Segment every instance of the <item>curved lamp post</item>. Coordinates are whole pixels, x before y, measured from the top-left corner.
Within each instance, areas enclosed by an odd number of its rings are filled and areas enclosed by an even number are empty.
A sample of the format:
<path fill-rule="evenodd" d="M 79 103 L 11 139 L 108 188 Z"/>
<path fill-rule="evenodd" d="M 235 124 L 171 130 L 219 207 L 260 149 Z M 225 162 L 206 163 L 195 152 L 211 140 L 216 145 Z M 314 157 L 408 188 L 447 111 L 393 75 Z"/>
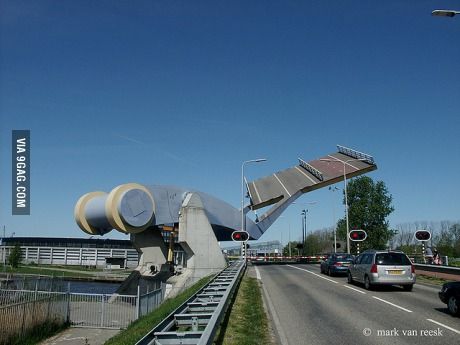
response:
<path fill-rule="evenodd" d="M 263 158 L 261 159 L 256 159 L 244 161 L 241 166 L 241 231 L 246 231 L 245 228 L 245 223 L 244 204 L 244 194 L 245 196 L 244 189 L 244 168 L 246 164 L 255 163 L 257 163 L 266 161 L 268 160 Z M 245 241 L 242 245 L 246 248 L 246 243 Z"/>
<path fill-rule="evenodd" d="M 366 161 L 366 159 L 351 159 L 344 161 L 338 160 L 324 159 L 320 159 L 320 161 L 325 161 L 335 163 L 342 163 L 343 165 L 344 188 L 345 198 L 345 205 L 346 223 L 347 243 L 347 253 L 350 254 L 350 248 L 349 229 L 349 222 L 348 211 L 347 190 L 346 169 L 345 169 L 347 164 L 354 161 Z"/>
<path fill-rule="evenodd" d="M 450 17 L 454 17 L 455 15 L 460 14 L 460 11 L 452 10 L 433 10 L 432 12 L 432 16 L 439 16 Z"/>

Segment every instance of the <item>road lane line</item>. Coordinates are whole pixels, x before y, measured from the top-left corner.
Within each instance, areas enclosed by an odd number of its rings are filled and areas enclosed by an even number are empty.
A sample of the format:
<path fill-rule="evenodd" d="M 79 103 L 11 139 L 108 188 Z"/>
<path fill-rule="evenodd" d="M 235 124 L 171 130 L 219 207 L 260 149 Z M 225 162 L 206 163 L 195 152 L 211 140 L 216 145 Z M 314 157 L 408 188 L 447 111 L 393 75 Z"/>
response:
<path fill-rule="evenodd" d="M 390 302 L 375 296 L 372 296 L 373 298 L 381 301 L 388 304 L 400 309 L 407 312 L 412 313 L 412 311 L 402 307 Z"/>
<path fill-rule="evenodd" d="M 263 293 L 263 299 L 266 303 L 263 304 L 269 309 L 269 314 L 271 315 L 275 329 L 280 341 L 280 345 L 289 345 L 286 334 L 283 329 L 275 308 L 269 294 L 267 289 L 261 279 L 260 273 L 257 267 L 258 266 L 254 266 L 256 270 L 257 279 L 260 279 L 259 285 L 262 289 Z"/>
<path fill-rule="evenodd" d="M 445 328 L 454 332 L 458 334 L 460 334 L 460 331 L 457 330 L 453 328 L 436 321 L 431 319 L 426 319 L 426 320 L 436 324 Z"/>
<path fill-rule="evenodd" d="M 278 181 L 287 193 L 289 196 L 290 197 L 292 196 L 289 192 L 288 190 L 282 182 L 275 173 L 274 175 L 273 173 L 273 175 Z"/>
<path fill-rule="evenodd" d="M 297 170 L 310 180 L 313 184 L 316 184 L 316 182 L 304 172 L 297 166 L 294 168 Z"/>
<path fill-rule="evenodd" d="M 287 266 L 301 270 L 307 272 L 316 276 L 325 280 L 329 281 L 333 283 L 338 284 L 338 282 L 328 278 L 321 276 L 321 275 L 308 270 L 300 268 L 295 266 L 289 265 L 287 265 Z"/>
<path fill-rule="evenodd" d="M 353 290 L 362 294 L 366 294 L 366 292 L 360 290 L 352 287 L 348 285 L 342 285 L 345 287 L 349 289 Z"/>
<path fill-rule="evenodd" d="M 256 273 L 256 277 L 258 280 L 262 280 L 261 279 L 260 271 L 259 271 L 257 266 L 254 266 Z"/>

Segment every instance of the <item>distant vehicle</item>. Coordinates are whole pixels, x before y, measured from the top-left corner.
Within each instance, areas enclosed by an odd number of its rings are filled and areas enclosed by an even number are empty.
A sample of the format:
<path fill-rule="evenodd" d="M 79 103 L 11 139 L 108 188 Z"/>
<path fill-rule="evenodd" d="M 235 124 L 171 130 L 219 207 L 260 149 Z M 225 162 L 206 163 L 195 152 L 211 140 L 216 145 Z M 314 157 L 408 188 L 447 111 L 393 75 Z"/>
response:
<path fill-rule="evenodd" d="M 348 270 L 349 265 L 353 262 L 354 256 L 349 254 L 343 253 L 330 254 L 327 259 L 321 261 L 320 268 L 321 272 L 329 275 L 330 276 L 340 274 L 346 275 Z"/>
<path fill-rule="evenodd" d="M 460 316 L 460 282 L 449 282 L 444 284 L 438 294 L 441 301 L 446 304 L 450 313 L 455 316 Z"/>
<path fill-rule="evenodd" d="M 359 255 L 348 268 L 347 277 L 350 284 L 356 281 L 364 284 L 365 288 L 369 290 L 376 285 L 400 285 L 407 291 L 411 291 L 416 280 L 415 268 L 407 255 L 400 251 L 368 250 Z"/>

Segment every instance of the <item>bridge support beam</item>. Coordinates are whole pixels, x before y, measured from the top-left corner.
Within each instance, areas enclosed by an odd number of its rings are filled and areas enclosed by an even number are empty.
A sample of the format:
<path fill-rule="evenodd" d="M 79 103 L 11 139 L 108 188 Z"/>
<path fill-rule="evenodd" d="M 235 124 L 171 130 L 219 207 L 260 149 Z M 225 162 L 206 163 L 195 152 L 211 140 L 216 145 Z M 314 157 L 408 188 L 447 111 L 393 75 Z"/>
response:
<path fill-rule="evenodd" d="M 179 220 L 179 242 L 184 250 L 186 262 L 186 268 L 182 269 L 182 274 L 174 276 L 168 279 L 167 293 L 172 296 L 178 293 L 195 282 L 208 275 L 219 272 L 227 266 L 227 263 L 215 235 L 207 216 L 202 202 L 198 194 L 194 193 L 189 193 L 185 198 L 180 211 Z"/>

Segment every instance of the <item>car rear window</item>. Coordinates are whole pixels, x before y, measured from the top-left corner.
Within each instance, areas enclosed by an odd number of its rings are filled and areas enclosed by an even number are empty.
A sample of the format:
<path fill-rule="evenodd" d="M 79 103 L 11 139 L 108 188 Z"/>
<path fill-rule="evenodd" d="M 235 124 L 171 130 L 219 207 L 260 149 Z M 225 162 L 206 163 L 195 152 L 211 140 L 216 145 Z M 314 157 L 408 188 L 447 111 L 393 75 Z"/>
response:
<path fill-rule="evenodd" d="M 382 253 L 376 255 L 376 261 L 375 261 L 377 265 L 411 265 L 410 261 L 405 254 L 399 253 Z"/>

